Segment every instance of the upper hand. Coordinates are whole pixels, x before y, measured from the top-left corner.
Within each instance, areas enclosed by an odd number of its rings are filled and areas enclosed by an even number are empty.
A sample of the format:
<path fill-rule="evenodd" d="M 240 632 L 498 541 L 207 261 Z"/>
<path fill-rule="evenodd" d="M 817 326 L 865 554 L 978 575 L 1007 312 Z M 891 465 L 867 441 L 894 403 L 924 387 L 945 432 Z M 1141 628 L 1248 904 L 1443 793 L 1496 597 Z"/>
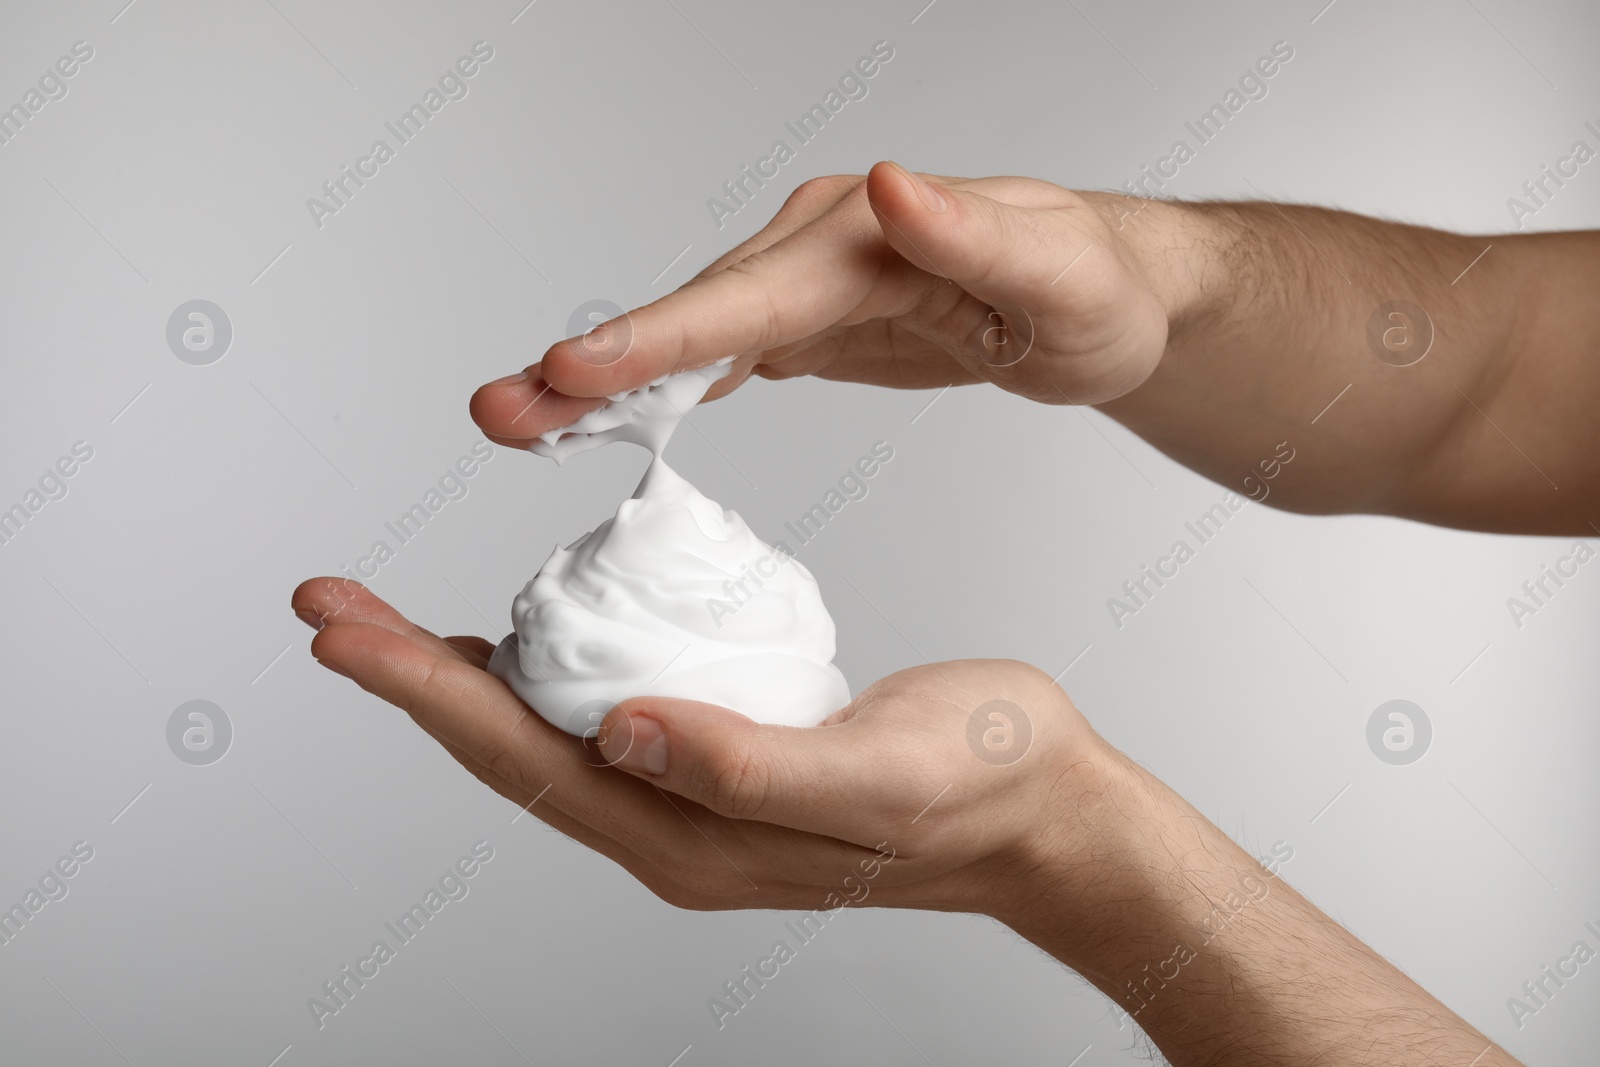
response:
<path fill-rule="evenodd" d="M 485 385 L 472 397 L 472 415 L 491 440 L 517 448 L 605 403 L 605 396 L 736 354 L 732 374 L 714 385 L 706 399 L 726 395 L 753 374 L 774 379 L 806 374 L 906 389 L 985 381 L 1047 403 L 1099 403 L 1126 394 L 1152 374 L 1166 346 L 1171 298 L 1163 295 L 1159 270 L 1134 248 L 1105 197 L 1078 194 L 1048 182 L 1018 177 L 967 179 L 912 175 L 893 163 L 878 163 L 868 175 L 816 178 L 798 187 L 770 224 L 676 291 L 582 335 L 558 342 L 522 376 Z"/>

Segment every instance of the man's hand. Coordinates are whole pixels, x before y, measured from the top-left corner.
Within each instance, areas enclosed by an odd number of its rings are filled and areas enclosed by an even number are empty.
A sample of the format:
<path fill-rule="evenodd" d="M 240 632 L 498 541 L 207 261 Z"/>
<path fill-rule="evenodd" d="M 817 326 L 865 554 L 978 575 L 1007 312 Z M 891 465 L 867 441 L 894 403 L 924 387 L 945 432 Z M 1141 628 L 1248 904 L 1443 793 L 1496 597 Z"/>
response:
<path fill-rule="evenodd" d="M 320 578 L 301 584 L 292 600 L 297 614 L 318 630 L 311 649 L 322 664 L 404 710 L 475 776 L 533 815 L 616 861 L 666 902 L 687 909 L 778 908 L 823 913 L 852 904 L 969 912 L 993 916 L 1081 973 L 1115 1001 L 1178 1066 L 1221 1063 L 1283 1067 L 1454 1063 L 1506 1067 L 1516 1062 L 1268 871 L 1165 786 L 1105 743 L 1043 672 L 1012 661 L 955 661 L 902 671 L 873 685 L 823 725 L 807 729 L 759 725 L 727 709 L 681 700 L 635 699 L 612 708 L 591 745 L 549 726 L 484 669 L 492 644 L 477 637 L 440 638 L 413 625 L 363 587 L 344 579 Z"/>
<path fill-rule="evenodd" d="M 319 629 L 311 649 L 321 663 L 405 711 L 474 775 L 518 805 L 563 832 L 617 861 L 651 890 L 675 906 L 703 910 L 760 907 L 817 909 L 852 902 L 942 910 L 999 912 L 1048 853 L 1060 852 L 1059 828 L 1038 818 L 1043 810 L 1094 804 L 1123 764 L 1042 671 L 1011 661 L 958 661 L 902 671 L 873 685 L 822 726 L 806 729 L 759 725 L 733 711 L 695 702 L 651 698 L 628 701 L 612 710 L 589 745 L 548 725 L 484 668 L 493 645 L 476 637 L 440 638 L 412 624 L 367 589 L 345 579 L 321 578 L 303 583 L 292 596 L 297 615 Z"/>
<path fill-rule="evenodd" d="M 1271 505 L 1309 513 L 1371 512 L 1481 530 L 1589 536 L 1600 529 L 1600 359 L 1600 233 L 1467 237 L 1322 209 L 1265 203 L 1193 204 L 1071 191 L 1035 179 L 917 176 L 882 162 L 867 175 L 817 178 L 801 186 L 771 223 L 678 290 L 578 338 L 560 341 L 526 372 L 479 388 L 472 415 L 492 440 L 518 447 L 604 403 L 604 397 L 670 373 L 736 355 L 733 372 L 707 394 L 714 400 L 749 378 L 804 375 L 907 389 L 987 381 L 1037 401 L 1097 405 L 1172 457 L 1236 491 L 1284 444 L 1297 450 L 1294 470 L 1274 484 Z"/>
<path fill-rule="evenodd" d="M 1130 392 L 1153 372 L 1167 343 L 1169 320 L 1183 310 L 1175 258 L 1150 262 L 1125 243 L 1106 205 L 1047 182 L 1019 177 L 964 179 L 914 175 L 891 163 L 880 163 L 867 175 L 818 178 L 799 186 L 769 225 L 673 293 L 587 333 L 555 344 L 527 373 L 482 387 L 472 400 L 473 417 L 494 441 L 518 447 L 603 402 L 594 399 L 736 354 L 733 374 L 712 387 L 708 400 L 727 394 L 753 374 L 771 379 L 808 375 L 904 389 L 986 381 L 1046 403 L 1099 403 Z"/>

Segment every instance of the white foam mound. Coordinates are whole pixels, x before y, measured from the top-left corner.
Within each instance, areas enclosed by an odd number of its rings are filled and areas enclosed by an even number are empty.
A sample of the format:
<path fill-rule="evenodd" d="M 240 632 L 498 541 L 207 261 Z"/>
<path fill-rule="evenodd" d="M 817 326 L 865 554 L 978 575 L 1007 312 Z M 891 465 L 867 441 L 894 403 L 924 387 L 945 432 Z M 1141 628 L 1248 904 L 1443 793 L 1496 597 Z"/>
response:
<path fill-rule="evenodd" d="M 761 540 L 736 513 L 709 500 L 667 466 L 659 454 L 679 420 L 730 367 L 725 361 L 615 396 L 612 404 L 543 437 L 532 450 L 559 460 L 617 439 L 649 448 L 656 455 L 637 489 L 613 517 L 566 548 L 557 548 L 513 602 L 513 631 L 496 648 L 488 668 L 544 719 L 574 735 L 592 734 L 610 707 L 632 696 L 687 698 L 728 707 L 762 723 L 813 726 L 850 702 L 848 683 L 833 663 L 837 634 L 814 577 L 802 564 Z"/>

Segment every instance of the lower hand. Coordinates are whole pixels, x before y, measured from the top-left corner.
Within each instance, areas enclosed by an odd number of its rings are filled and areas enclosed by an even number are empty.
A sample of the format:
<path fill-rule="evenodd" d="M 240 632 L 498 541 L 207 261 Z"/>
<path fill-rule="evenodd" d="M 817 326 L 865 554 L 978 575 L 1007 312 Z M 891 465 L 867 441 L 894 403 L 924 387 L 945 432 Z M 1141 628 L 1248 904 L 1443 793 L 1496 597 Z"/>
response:
<path fill-rule="evenodd" d="M 1126 763 L 1097 736 L 1063 693 L 1039 670 L 1011 660 L 956 661 L 903 670 L 875 684 L 819 727 L 803 729 L 757 724 L 731 710 L 689 701 L 649 698 L 625 701 L 609 713 L 588 743 L 548 725 L 484 668 L 494 645 L 476 636 L 441 638 L 412 624 L 367 589 L 345 579 L 319 578 L 303 583 L 292 596 L 297 615 L 318 629 L 311 651 L 321 663 L 406 712 L 468 770 L 519 807 L 617 862 L 666 902 L 688 909 L 784 908 L 827 909 L 851 903 L 984 913 L 1004 918 L 1031 905 L 1040 889 L 1027 879 L 1085 843 L 1060 837 L 1083 824 L 1046 814 L 1093 805 Z M 1073 887 L 1052 874 L 1052 891 L 1070 893 Z"/>

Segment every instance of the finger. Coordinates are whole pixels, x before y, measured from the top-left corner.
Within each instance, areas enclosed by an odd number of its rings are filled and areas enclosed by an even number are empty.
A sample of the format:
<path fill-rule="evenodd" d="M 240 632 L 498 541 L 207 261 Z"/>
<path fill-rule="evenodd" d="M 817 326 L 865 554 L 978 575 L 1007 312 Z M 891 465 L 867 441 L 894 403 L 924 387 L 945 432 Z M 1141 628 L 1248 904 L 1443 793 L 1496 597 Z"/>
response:
<path fill-rule="evenodd" d="M 512 379 L 506 379 L 481 387 L 474 395 L 469 405 L 472 416 L 490 441 L 505 447 L 526 450 L 533 442 L 551 431 L 569 426 L 585 413 L 606 406 L 610 398 L 564 396 L 549 389 L 535 376 L 540 385 L 531 391 Z M 736 359 L 727 375 L 713 383 L 700 403 L 708 403 L 733 391 L 749 377 L 759 357 L 754 353 Z M 506 436 L 495 429 L 505 430 L 518 436 Z"/>
<path fill-rule="evenodd" d="M 651 870 L 651 865 L 640 855 L 606 834 L 571 817 L 551 804 L 542 802 L 546 799 L 545 791 L 530 793 L 524 788 L 472 759 L 466 752 L 445 739 L 432 734 L 423 726 L 424 732 L 429 734 L 447 753 L 478 780 L 522 809 L 524 814 L 543 823 L 611 859 L 638 875 L 641 870 Z M 513 824 L 520 821 L 525 815 L 517 815 L 510 820 Z"/>
<path fill-rule="evenodd" d="M 775 244 L 830 209 L 859 188 L 866 178 L 863 174 L 821 176 L 809 179 L 796 187 L 770 223 L 748 239 L 728 251 L 696 275 L 700 277 L 715 273 Z M 966 182 L 964 178 L 946 176 L 933 176 L 939 181 L 946 183 Z"/>
<path fill-rule="evenodd" d="M 535 717 L 498 679 L 464 662 L 458 649 L 439 641 L 444 649 L 368 622 L 348 622 L 326 627 L 312 640 L 312 653 L 320 662 L 351 677 L 358 685 L 410 714 L 424 729 L 519 787 L 536 791 L 547 785 L 559 789 L 558 782 L 539 778 L 545 769 L 567 768 L 566 786 L 575 787 L 581 762 L 576 760 L 571 738 Z"/>
<path fill-rule="evenodd" d="M 1113 306 L 1114 254 L 1098 245 L 1071 221 L 1061 202 L 1049 207 L 1027 206 L 991 198 L 973 189 L 978 183 L 950 186 L 924 180 L 891 163 L 881 163 L 868 174 L 868 197 L 889 244 L 912 265 L 955 282 L 970 298 L 952 312 L 945 325 L 961 340 L 952 353 L 974 374 L 1009 388 L 1034 370 L 1022 363 L 1041 336 L 1064 337 L 1090 350 L 1113 339 L 1099 334 L 1092 318 L 1065 319 L 1075 309 Z M 1029 200 L 1073 194 L 1047 187 L 1026 192 Z M 1076 270 L 1067 286 L 1055 286 L 1070 270 Z"/>
<path fill-rule="evenodd" d="M 852 314 L 871 293 L 887 248 L 863 198 L 847 195 L 832 209 L 785 238 L 727 268 L 696 279 L 672 293 L 579 337 L 558 342 L 547 352 L 541 368 L 545 379 L 558 391 L 574 396 L 603 396 L 640 385 L 668 373 L 707 365 L 726 356 L 763 351 L 810 335 Z"/>
<path fill-rule="evenodd" d="M 469 402 L 469 411 L 475 423 L 495 442 L 510 447 L 525 448 L 528 442 L 547 432 L 570 424 L 584 414 L 603 406 L 607 402 L 601 397 L 572 397 L 551 389 L 542 377 L 540 365 L 535 364 L 519 375 L 512 375 L 479 387 Z"/>
<path fill-rule="evenodd" d="M 451 734 L 442 731 L 436 718 L 412 715 L 418 726 L 474 777 L 548 825 L 617 862 L 637 876 L 660 878 L 660 873 L 639 852 L 610 835 L 568 813 L 553 802 L 553 781 L 541 781 L 537 774 L 508 774 L 506 765 L 491 766 L 453 740 Z M 333 630 L 353 624 L 353 615 L 362 614 L 361 627 L 376 626 L 403 637 L 408 636 L 423 653 L 433 645 L 432 635 L 405 620 L 364 588 L 367 598 L 338 620 Z M 495 646 L 479 637 L 450 637 L 443 641 L 471 661 L 485 662 Z M 306 583 L 308 596 L 314 597 L 324 590 L 323 579 Z M 330 643 L 313 640 L 313 651 L 326 653 Z M 320 657 L 325 665 L 330 662 L 346 674 L 352 673 L 337 662 Z"/>
<path fill-rule="evenodd" d="M 974 296 L 993 304 L 1000 302 L 1030 303 L 1040 308 L 1062 290 L 1051 290 L 1062 269 L 1091 244 L 1088 236 L 1074 233 L 1058 209 L 1065 201 L 1045 206 L 1027 206 L 990 197 L 977 190 L 982 183 L 945 184 L 926 180 L 891 162 L 874 165 L 867 180 L 867 196 L 889 244 L 914 265 L 938 276 L 951 279 Z M 1030 195 L 1029 200 L 1053 193 L 1064 198 L 1071 194 L 1049 189 Z M 1094 273 L 1086 270 L 1075 281 Z"/>
<path fill-rule="evenodd" d="M 364 623 L 379 627 L 422 644 L 436 653 L 464 658 L 463 650 L 412 622 L 360 583 L 341 577 L 321 577 L 304 581 L 292 594 L 291 603 L 297 615 L 318 630 L 332 624 Z"/>
<path fill-rule="evenodd" d="M 473 419 L 495 443 L 521 448 L 544 432 L 564 426 L 601 405 L 597 397 L 573 397 L 551 392 L 547 400 L 543 395 L 548 387 L 540 373 L 541 365 L 537 364 L 520 373 L 481 386 L 469 404 Z M 833 176 L 808 180 L 796 188 L 770 224 L 714 261 L 695 276 L 700 279 L 720 271 L 784 239 L 843 200 L 865 179 L 860 176 Z M 705 400 L 711 401 L 729 393 L 748 376 L 751 369 L 747 364 L 713 385 Z"/>
<path fill-rule="evenodd" d="M 751 352 L 737 356 L 731 365 L 727 375 L 711 383 L 705 394 L 700 400 L 701 404 L 709 403 L 731 393 L 744 383 L 755 371 L 762 357 L 760 352 Z"/>
<path fill-rule="evenodd" d="M 548 801 L 546 790 L 531 794 L 521 785 L 508 781 L 499 774 L 472 759 L 466 752 L 448 741 L 430 733 L 443 749 L 479 781 L 517 805 L 522 811 L 510 820 L 513 825 L 527 816 L 529 826 L 536 821 L 605 856 L 618 864 L 658 895 L 669 895 L 684 902 L 712 906 L 716 903 L 709 898 L 698 899 L 658 863 L 596 828 L 565 813 Z M 658 848 L 675 850 L 680 855 L 705 838 L 688 839 L 694 829 L 686 824 L 680 829 L 684 839 L 674 841 L 663 835 L 651 843 Z"/>
<path fill-rule="evenodd" d="M 809 179 L 797 186 L 768 225 L 703 269 L 696 277 L 706 277 L 773 245 L 835 206 L 858 187 L 866 179 L 860 175 L 833 175 Z"/>
<path fill-rule="evenodd" d="M 537 799 L 532 811 L 559 830 L 617 860 L 655 891 L 670 885 L 702 903 L 750 901 L 747 893 L 782 893 L 856 861 L 859 850 L 844 842 L 775 826 L 730 821 L 644 781 L 584 762 L 580 742 L 533 715 L 499 680 L 452 657 L 441 656 L 389 630 L 365 622 L 327 626 L 313 641 L 314 656 L 355 680 L 364 689 L 403 709 L 471 772 L 504 796 Z"/>
<path fill-rule="evenodd" d="M 603 752 L 620 752 L 613 765 L 730 819 L 773 823 L 870 847 L 878 843 L 879 814 L 902 807 L 874 754 L 872 727 L 855 718 L 829 726 L 798 728 L 758 724 L 731 710 L 693 701 L 643 698 L 621 703 L 606 716 L 600 731 Z"/>
<path fill-rule="evenodd" d="M 352 679 L 365 690 L 404 710 L 429 734 L 451 747 L 458 760 L 470 769 L 482 768 L 508 787 L 499 791 L 527 797 L 544 794 L 540 802 L 646 856 L 668 845 L 684 849 L 695 832 L 648 786 L 584 761 L 581 741 L 555 728 L 533 713 L 498 679 L 462 661 L 453 649 L 444 654 L 384 627 L 368 623 L 344 623 L 326 626 L 311 643 L 315 658 Z"/>
<path fill-rule="evenodd" d="M 485 668 L 496 646 L 482 637 L 466 635 L 445 637 L 445 642 L 455 648 L 464 655 L 469 663 L 481 669 Z"/>

